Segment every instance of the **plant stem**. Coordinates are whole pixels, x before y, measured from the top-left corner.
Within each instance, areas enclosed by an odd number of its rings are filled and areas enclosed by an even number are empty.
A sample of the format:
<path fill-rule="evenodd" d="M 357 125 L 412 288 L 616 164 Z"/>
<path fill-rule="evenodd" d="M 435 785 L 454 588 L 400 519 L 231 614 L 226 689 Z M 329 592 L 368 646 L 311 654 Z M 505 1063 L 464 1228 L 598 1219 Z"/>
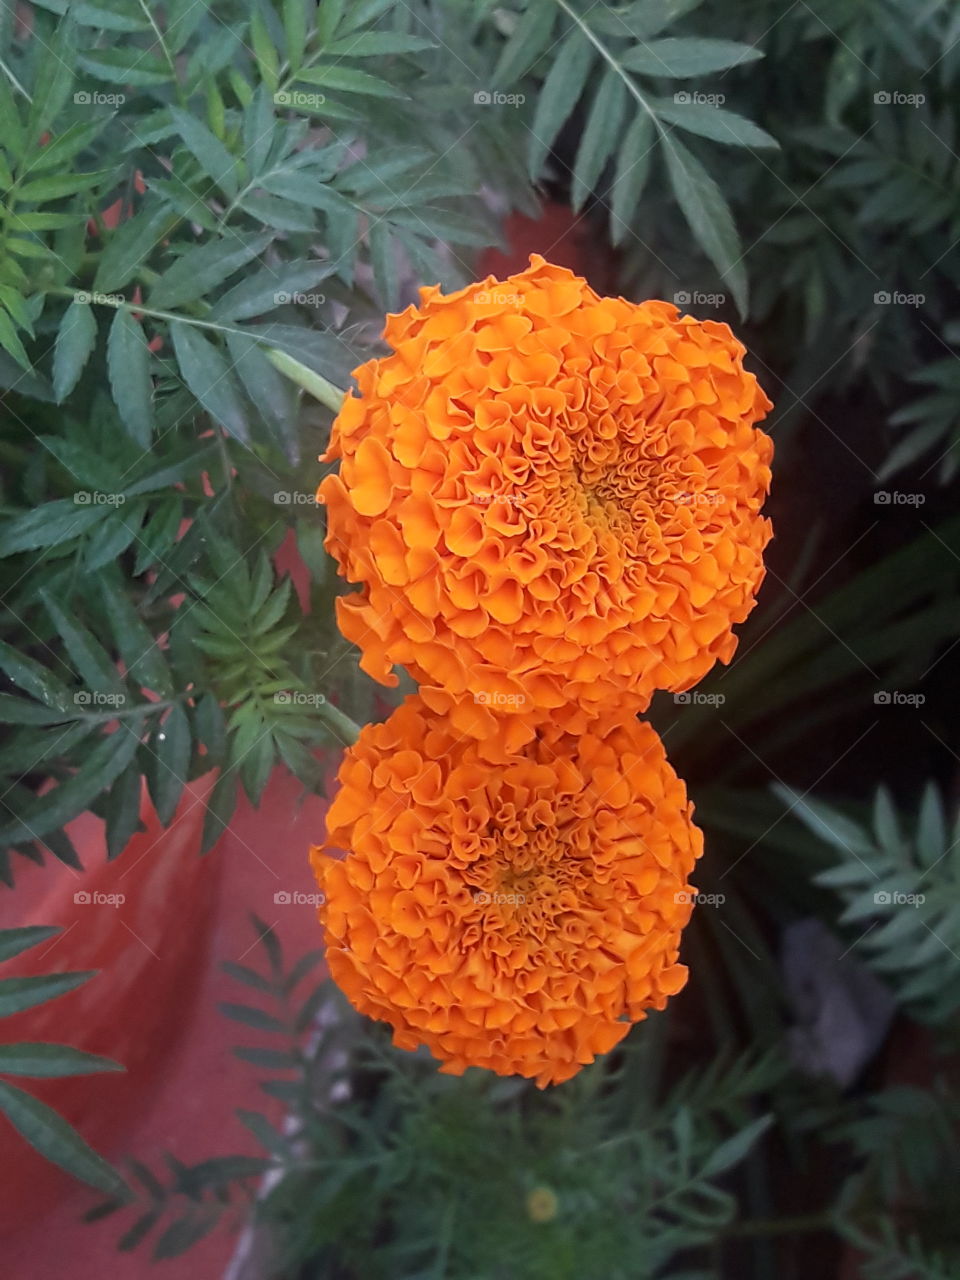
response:
<path fill-rule="evenodd" d="M 340 410 L 347 393 L 334 385 L 286 353 L 269 347 L 265 352 L 266 356 L 275 367 L 297 385 L 336 413 Z"/>
<path fill-rule="evenodd" d="M 831 1211 L 821 1211 L 815 1213 L 767 1219 L 749 1220 L 732 1224 L 728 1227 L 722 1228 L 719 1234 L 726 1238 L 745 1238 L 771 1236 L 786 1234 L 834 1230 L 834 1219 Z"/>

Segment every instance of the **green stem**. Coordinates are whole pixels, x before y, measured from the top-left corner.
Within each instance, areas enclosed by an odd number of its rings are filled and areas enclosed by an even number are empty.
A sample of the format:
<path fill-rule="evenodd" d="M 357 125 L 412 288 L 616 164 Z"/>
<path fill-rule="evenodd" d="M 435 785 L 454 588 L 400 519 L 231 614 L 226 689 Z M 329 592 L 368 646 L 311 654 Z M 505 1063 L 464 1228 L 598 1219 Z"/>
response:
<path fill-rule="evenodd" d="M 317 714 L 324 719 L 346 746 L 353 745 L 359 737 L 361 729 L 350 717 L 328 702 L 324 702 L 317 707 Z"/>
<path fill-rule="evenodd" d="M 724 1238 L 748 1238 L 823 1231 L 832 1231 L 835 1227 L 833 1215 L 828 1211 L 776 1218 L 743 1221 L 722 1229 L 720 1233 Z"/>
<path fill-rule="evenodd" d="M 275 367 L 303 390 L 335 412 L 339 412 L 347 393 L 284 352 L 269 347 L 265 352 L 266 356 Z"/>

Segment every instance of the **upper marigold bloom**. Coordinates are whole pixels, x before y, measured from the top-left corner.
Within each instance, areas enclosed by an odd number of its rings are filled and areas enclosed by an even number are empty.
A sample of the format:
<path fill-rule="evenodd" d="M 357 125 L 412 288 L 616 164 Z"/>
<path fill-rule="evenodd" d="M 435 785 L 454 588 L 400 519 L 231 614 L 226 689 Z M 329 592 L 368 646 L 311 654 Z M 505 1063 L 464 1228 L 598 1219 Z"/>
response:
<path fill-rule="evenodd" d="M 660 1008 L 686 982 L 686 968 L 677 962 L 680 934 L 691 913 L 694 892 L 687 879 L 703 846 L 683 784 L 668 765 L 660 739 L 648 724 L 634 719 L 577 737 L 543 724 L 528 743 L 494 770 L 480 756 L 479 745 L 412 695 L 383 724 L 367 726 L 346 752 L 339 773 L 340 788 L 327 815 L 328 845 L 311 850 L 311 862 L 326 900 L 318 914 L 325 928 L 329 971 L 358 1011 L 391 1024 L 398 1048 L 427 1045 L 448 1073 L 459 1074 L 470 1065 L 535 1078 L 540 1086 L 563 1081 L 616 1044 L 648 1008 Z M 324 852 L 328 846 L 348 849 L 344 860 Z"/>
<path fill-rule="evenodd" d="M 449 712 L 462 731 L 494 738 L 505 716 L 507 746 L 522 746 L 537 719 L 553 719 L 575 733 L 609 710 L 642 711 L 656 689 L 685 690 L 736 649 L 731 627 L 748 616 L 763 575 L 762 552 L 772 533 L 760 510 L 769 487 L 772 442 L 753 425 L 771 406 L 755 377 L 743 369 L 744 349 L 725 324 L 680 315 L 672 303 L 599 297 L 582 279 L 533 255 L 528 269 L 500 283 L 491 278 L 444 297 L 436 287 L 421 290 L 421 304 L 388 319 L 384 335 L 394 352 L 354 371 L 360 393 L 349 395 L 338 415 L 326 459 L 341 459 L 339 474 L 324 478 L 317 495 L 327 505 L 327 547 L 361 591 L 336 601 L 341 630 L 363 650 L 362 668 L 382 683 L 395 683 L 392 664 L 406 666 L 433 707 Z"/>

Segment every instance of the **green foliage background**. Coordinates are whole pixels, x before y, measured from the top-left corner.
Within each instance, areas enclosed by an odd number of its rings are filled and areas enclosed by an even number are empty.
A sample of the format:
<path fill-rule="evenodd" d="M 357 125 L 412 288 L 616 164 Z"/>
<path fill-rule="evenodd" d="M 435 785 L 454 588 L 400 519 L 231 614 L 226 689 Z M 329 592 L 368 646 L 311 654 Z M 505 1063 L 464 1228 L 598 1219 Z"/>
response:
<path fill-rule="evenodd" d="M 233 975 L 279 1009 L 229 1008 L 279 1045 L 238 1050 L 297 1117 L 295 1139 L 249 1114 L 264 1160 L 216 1155 L 199 1167 L 131 1165 L 128 1190 L 101 1207 L 131 1213 L 121 1245 L 176 1255 L 250 1200 L 262 1172 L 286 1173 L 254 1212 L 274 1233 L 277 1276 L 489 1278 L 786 1275 L 785 1251 L 835 1232 L 859 1247 L 872 1280 L 960 1275 L 956 1181 L 946 1177 L 958 1126 L 949 1064 L 927 1090 L 885 1085 L 875 1063 L 847 1093 L 803 1073 L 786 1049 L 791 1012 L 777 951 L 784 926 L 815 915 L 891 990 L 899 1018 L 925 1023 L 937 1053 L 953 1053 L 960 983 L 954 721 L 943 660 L 958 640 L 960 526 L 952 516 L 960 402 L 958 287 L 960 16 L 947 0 L 838 0 L 834 3 L 540 0 L 169 0 L 45 0 L 0 8 L 0 670 L 0 881 L 14 893 L 21 858 L 80 864 L 64 825 L 87 808 L 105 818 L 110 857 L 119 856 L 138 825 L 141 777 L 168 822 L 188 780 L 219 767 L 203 835 L 208 850 L 231 817 L 239 786 L 255 801 L 278 762 L 318 789 L 317 746 L 335 746 L 384 708 L 332 625 L 336 583 L 311 497 L 332 412 L 280 372 L 345 388 L 352 368 L 377 352 L 383 312 L 407 304 L 417 283 L 463 284 L 511 209 L 535 214 L 542 193 L 571 204 L 588 239 L 609 243 L 626 296 L 723 295 L 701 314 L 734 323 L 775 403 L 777 547 L 733 668 L 712 674 L 697 701 L 659 703 L 653 712 L 708 835 L 700 887 L 726 900 L 697 912 L 685 943 L 691 990 L 632 1034 L 624 1050 L 545 1096 L 515 1082 L 437 1077 L 431 1063 L 392 1052 L 321 984 L 303 993 L 316 957 L 286 963 L 262 925 L 267 971 Z M 0 1107 L 39 1148 L 105 1191 L 114 1176 L 77 1136 L 20 1089 L 0 1082 Z M 112 1069 L 113 1064 L 20 1045 L 0 1050 L 0 1075 Z M 291 535 L 310 572 L 309 610 L 273 566 L 273 553 Z M 784 1188 L 826 1153 L 831 1165 L 817 1204 L 796 1206 Z M 0 979 L 0 1015 L 57 993 Z M 927 705 L 894 712 L 875 695 L 926 689 Z M 534 1222 L 526 1196 L 540 1187 L 556 1196 L 555 1217 Z M 923 505 L 873 505 L 886 485 L 923 497 Z M 0 934 L 0 960 L 31 942 Z"/>

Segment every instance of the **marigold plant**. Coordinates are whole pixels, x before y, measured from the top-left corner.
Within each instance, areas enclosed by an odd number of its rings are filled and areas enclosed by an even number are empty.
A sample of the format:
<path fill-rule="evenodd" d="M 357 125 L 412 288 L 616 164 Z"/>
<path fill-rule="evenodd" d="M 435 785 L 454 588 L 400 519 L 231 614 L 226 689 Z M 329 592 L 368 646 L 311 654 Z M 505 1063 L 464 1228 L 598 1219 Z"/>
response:
<path fill-rule="evenodd" d="M 451 1074 L 473 1065 L 534 1078 L 540 1086 L 563 1081 L 616 1044 L 649 1008 L 660 1008 L 686 981 L 687 969 L 677 962 L 680 934 L 693 908 L 688 878 L 703 847 L 684 785 L 669 766 L 660 739 L 648 724 L 634 719 L 574 737 L 554 725 L 540 727 L 526 745 L 493 770 L 481 758 L 479 744 L 412 695 L 382 724 L 366 726 L 345 756 L 339 772 L 340 789 L 328 813 L 328 843 L 314 848 L 310 857 L 326 902 L 320 908 L 330 973 L 359 1011 L 392 1024 L 396 1046 L 409 1049 L 425 1043 Z M 342 860 L 329 850 L 348 849 Z"/>
<path fill-rule="evenodd" d="M 395 684 L 394 663 L 408 668 L 434 709 L 449 712 L 458 728 L 514 749 L 528 741 L 537 721 L 548 718 L 575 732 L 611 710 L 643 711 L 655 689 L 685 690 L 735 650 L 732 627 L 748 615 L 763 577 L 762 553 L 772 533 L 760 510 L 770 483 L 771 440 L 754 426 L 771 405 L 754 376 L 743 368 L 744 349 L 725 324 L 682 316 L 672 304 L 599 297 L 582 279 L 533 255 L 528 269 L 501 282 L 489 278 L 445 297 L 436 287 L 421 290 L 422 303 L 388 319 L 384 335 L 394 352 L 354 371 L 360 392 L 349 396 L 338 415 L 326 459 L 341 459 L 339 473 L 325 477 L 317 495 L 327 506 L 327 546 L 347 578 L 363 588 L 337 601 L 340 629 L 363 650 L 362 667 L 378 681 Z"/>

